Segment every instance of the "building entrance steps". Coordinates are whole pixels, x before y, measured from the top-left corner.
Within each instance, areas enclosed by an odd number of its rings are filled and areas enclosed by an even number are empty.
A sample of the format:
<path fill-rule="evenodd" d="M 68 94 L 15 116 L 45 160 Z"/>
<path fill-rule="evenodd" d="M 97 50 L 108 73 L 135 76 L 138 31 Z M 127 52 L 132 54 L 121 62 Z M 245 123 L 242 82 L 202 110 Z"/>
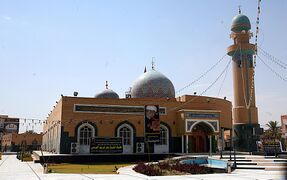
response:
<path fill-rule="evenodd" d="M 273 157 L 269 157 L 256 155 L 239 155 L 237 156 L 236 157 L 236 169 L 253 169 L 269 171 L 286 171 L 287 167 L 287 159 Z M 224 155 L 222 159 L 225 159 L 232 163 L 233 166 L 234 164 L 234 158 L 233 154 L 231 159 L 230 161 L 230 156 Z"/>

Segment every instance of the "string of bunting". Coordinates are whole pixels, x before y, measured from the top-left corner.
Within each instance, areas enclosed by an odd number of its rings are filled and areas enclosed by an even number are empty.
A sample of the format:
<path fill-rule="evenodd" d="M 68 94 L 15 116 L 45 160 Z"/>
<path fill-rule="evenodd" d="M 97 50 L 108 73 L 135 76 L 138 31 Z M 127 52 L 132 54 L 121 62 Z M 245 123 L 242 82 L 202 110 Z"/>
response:
<path fill-rule="evenodd" d="M 259 26 L 260 20 L 259 22 L 260 18 L 261 8 L 260 6 L 261 0 L 258 0 L 257 15 L 256 25 L 255 40 L 255 49 L 254 64 L 254 68 L 256 65 L 256 57 L 258 50 L 257 51 L 258 42 Z"/>

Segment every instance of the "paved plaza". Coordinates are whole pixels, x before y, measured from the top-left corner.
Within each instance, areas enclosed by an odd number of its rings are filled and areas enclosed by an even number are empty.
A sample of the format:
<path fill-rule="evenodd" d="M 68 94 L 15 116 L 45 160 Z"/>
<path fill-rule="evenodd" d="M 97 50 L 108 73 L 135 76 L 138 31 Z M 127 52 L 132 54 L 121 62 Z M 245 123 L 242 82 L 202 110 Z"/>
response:
<path fill-rule="evenodd" d="M 27 180 L 50 179 L 65 180 L 63 179 L 72 180 L 89 180 L 93 179 L 98 180 L 102 179 L 105 180 L 109 179 L 110 180 L 138 180 L 147 179 L 151 180 L 162 179 L 166 180 L 173 179 L 179 180 L 183 179 L 198 180 L 209 180 L 218 179 L 222 180 L 226 179 L 231 180 L 237 180 L 248 179 L 250 180 L 261 179 L 265 180 L 270 179 L 286 179 L 283 175 L 283 171 L 275 171 L 253 170 L 236 170 L 229 174 L 218 174 L 196 175 L 172 176 L 162 176 L 150 177 L 136 173 L 132 171 L 132 167 L 126 167 L 118 169 L 119 174 L 114 175 L 92 174 L 58 174 L 54 173 L 46 174 L 43 173 L 43 167 L 39 163 L 27 162 L 22 162 L 17 159 L 15 155 L 3 155 L 0 161 L 0 180 Z"/>

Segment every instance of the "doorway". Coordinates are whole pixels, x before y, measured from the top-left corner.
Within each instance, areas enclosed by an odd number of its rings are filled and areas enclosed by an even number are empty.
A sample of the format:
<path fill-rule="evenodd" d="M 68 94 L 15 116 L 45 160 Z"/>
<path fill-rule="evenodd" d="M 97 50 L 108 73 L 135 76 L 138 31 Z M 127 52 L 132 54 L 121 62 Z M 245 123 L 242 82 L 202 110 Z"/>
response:
<path fill-rule="evenodd" d="M 207 124 L 203 122 L 200 122 L 193 126 L 192 130 L 190 135 L 188 135 L 188 153 L 200 153 L 209 152 L 210 147 L 209 143 L 209 139 L 208 136 L 212 134 L 213 131 L 211 127 Z"/>
<path fill-rule="evenodd" d="M 195 153 L 208 152 L 207 141 L 207 135 L 206 135 L 202 132 L 196 132 L 198 133 L 193 133 L 193 134 L 188 136 L 188 145 L 189 153 Z"/>

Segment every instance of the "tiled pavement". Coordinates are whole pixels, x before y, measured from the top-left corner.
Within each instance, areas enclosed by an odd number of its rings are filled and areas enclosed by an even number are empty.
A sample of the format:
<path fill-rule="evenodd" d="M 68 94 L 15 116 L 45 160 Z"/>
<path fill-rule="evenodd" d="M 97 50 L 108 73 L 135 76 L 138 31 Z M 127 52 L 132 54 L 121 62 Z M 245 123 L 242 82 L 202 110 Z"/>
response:
<path fill-rule="evenodd" d="M 92 179 L 99 180 L 134 180 L 132 179 L 138 180 L 147 179 L 151 180 L 162 179 L 166 180 L 173 179 L 179 180 L 183 179 L 198 180 L 200 179 L 205 180 L 213 179 L 224 180 L 224 179 L 237 180 L 250 179 L 248 180 L 263 179 L 284 179 L 283 172 L 281 171 L 275 171 L 253 170 L 236 170 L 229 174 L 218 174 L 196 175 L 174 176 L 164 176 L 150 177 L 136 173 L 132 171 L 132 167 L 126 167 L 119 169 L 119 175 L 110 175 L 88 174 L 55 174 L 57 173 L 49 174 L 43 174 L 43 169 L 40 164 L 36 164 L 32 162 L 22 162 L 16 159 L 16 155 L 3 155 L 0 161 L 0 180 L 36 180 L 40 179 L 47 180 L 65 180 L 63 179 L 72 180 L 88 180 Z"/>

